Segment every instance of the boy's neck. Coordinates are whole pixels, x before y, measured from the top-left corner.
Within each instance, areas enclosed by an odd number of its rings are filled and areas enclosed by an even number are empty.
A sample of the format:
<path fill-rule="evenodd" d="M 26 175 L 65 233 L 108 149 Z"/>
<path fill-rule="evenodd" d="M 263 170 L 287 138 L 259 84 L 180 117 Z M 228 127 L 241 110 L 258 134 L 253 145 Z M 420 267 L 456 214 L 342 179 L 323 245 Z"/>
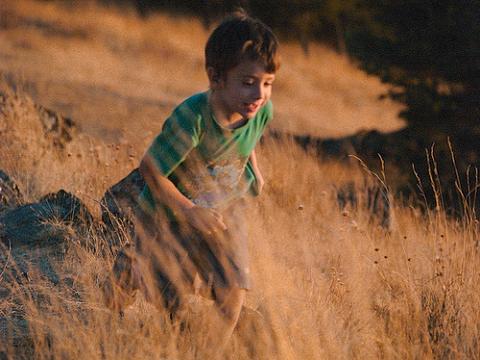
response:
<path fill-rule="evenodd" d="M 215 92 L 210 90 L 208 93 L 208 101 L 212 111 L 215 120 L 221 127 L 229 129 L 235 129 L 241 127 L 247 123 L 248 119 L 243 118 L 240 114 L 236 113 L 228 114 L 220 105 L 217 97 Z"/>

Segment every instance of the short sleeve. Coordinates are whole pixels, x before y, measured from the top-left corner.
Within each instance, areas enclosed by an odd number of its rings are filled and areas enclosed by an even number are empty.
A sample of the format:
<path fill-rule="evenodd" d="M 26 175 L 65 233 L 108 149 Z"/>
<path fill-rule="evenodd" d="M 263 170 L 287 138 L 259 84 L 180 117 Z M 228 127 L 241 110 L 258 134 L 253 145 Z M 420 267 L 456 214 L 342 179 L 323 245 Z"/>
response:
<path fill-rule="evenodd" d="M 271 100 L 269 100 L 265 105 L 265 115 L 266 123 L 270 122 L 273 118 L 273 104 Z"/>
<path fill-rule="evenodd" d="M 259 140 L 263 134 L 264 131 L 269 122 L 273 119 L 273 105 L 271 101 L 268 101 L 262 109 L 261 113 L 259 114 L 259 118 L 257 122 L 257 127 L 256 129 L 257 133 L 257 139 Z M 257 180 L 250 159 L 248 159 L 245 170 L 245 176 L 248 186 L 251 195 L 255 196 L 259 195 L 258 191 L 258 187 L 256 185 Z"/>
<path fill-rule="evenodd" d="M 273 119 L 273 105 L 271 101 L 268 101 L 265 105 L 261 110 L 261 111 L 258 115 L 258 119 L 256 122 L 256 131 L 258 138 L 260 138 L 269 122 Z"/>
<path fill-rule="evenodd" d="M 170 117 L 165 122 L 161 132 L 154 140 L 145 155 L 151 157 L 161 173 L 165 176 L 169 176 L 174 171 L 176 167 L 184 161 L 190 151 L 197 146 L 200 140 L 200 136 L 201 130 L 200 126 L 201 118 L 186 102 L 178 106 Z"/>
<path fill-rule="evenodd" d="M 256 141 L 259 141 L 263 134 L 265 130 L 265 129 L 269 123 L 273 118 L 273 105 L 271 101 L 268 101 L 262 108 L 258 115 L 254 126 L 255 126 Z"/>

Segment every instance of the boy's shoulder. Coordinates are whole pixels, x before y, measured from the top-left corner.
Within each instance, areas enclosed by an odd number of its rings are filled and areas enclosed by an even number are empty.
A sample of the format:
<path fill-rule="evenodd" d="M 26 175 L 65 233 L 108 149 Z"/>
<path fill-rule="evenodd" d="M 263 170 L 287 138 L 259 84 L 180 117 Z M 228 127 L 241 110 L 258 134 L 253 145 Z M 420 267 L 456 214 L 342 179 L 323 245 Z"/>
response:
<path fill-rule="evenodd" d="M 205 123 L 214 122 L 209 106 L 208 95 L 208 91 L 196 93 L 182 101 L 174 110 L 167 123 L 171 122 L 176 123 L 183 128 L 191 128 L 201 132 L 205 128 L 210 127 Z M 256 128 L 259 127 L 264 128 L 273 117 L 273 105 L 271 100 L 269 100 L 257 113 L 250 123 L 252 125 Z"/>
<path fill-rule="evenodd" d="M 184 122 L 196 122 L 208 119 L 211 117 L 208 102 L 208 91 L 204 91 L 192 95 L 184 100 L 173 110 L 172 117 L 176 118 L 177 121 Z M 261 120 L 260 122 L 269 122 L 273 117 L 273 105 L 270 99 L 266 103 L 255 116 L 256 119 Z"/>
<path fill-rule="evenodd" d="M 208 105 L 208 92 L 201 92 L 192 95 L 181 102 L 174 110 L 174 112 L 191 111 L 193 114 L 200 115 L 204 112 Z"/>
<path fill-rule="evenodd" d="M 202 93 L 197 93 L 189 97 L 176 106 L 171 114 L 164 123 L 164 127 L 175 126 L 179 126 L 185 130 L 189 129 L 191 130 L 195 129 L 198 130 L 203 126 L 202 124 L 207 113 L 208 100 L 208 96 L 206 92 L 200 92 Z"/>

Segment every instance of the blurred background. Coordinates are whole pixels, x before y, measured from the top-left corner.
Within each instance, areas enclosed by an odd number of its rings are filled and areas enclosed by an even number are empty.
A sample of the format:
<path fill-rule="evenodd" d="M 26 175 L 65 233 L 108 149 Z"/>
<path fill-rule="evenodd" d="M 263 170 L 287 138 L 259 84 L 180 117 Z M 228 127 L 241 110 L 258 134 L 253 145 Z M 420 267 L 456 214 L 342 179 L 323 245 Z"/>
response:
<path fill-rule="evenodd" d="M 74 119 L 84 132 L 112 140 L 122 137 L 137 144 L 149 143 L 175 104 L 192 93 L 206 89 L 207 83 L 203 68 L 203 47 L 209 33 L 225 14 L 241 7 L 273 28 L 282 41 L 283 67 L 278 75 L 274 96 L 276 115 L 275 130 L 295 137 L 305 147 L 313 147 L 323 156 L 345 159 L 351 154 L 357 155 L 376 171 L 380 168 L 379 154 L 385 161 L 394 187 L 407 197 L 417 192 L 418 179 L 412 170 L 413 164 L 421 180 L 429 181 L 429 161 L 434 159 L 441 182 L 445 188 L 444 201 L 454 205 L 460 200 L 451 189 L 474 182 L 480 154 L 480 100 L 480 3 L 476 1 L 444 1 L 398 0 L 388 2 L 371 0 L 306 0 L 168 1 L 126 0 L 72 1 L 4 1 L 0 10 L 0 70 L 5 78 L 20 83 L 39 102 Z M 424 191 L 429 203 L 435 202 L 433 191 L 426 185 Z"/>
<path fill-rule="evenodd" d="M 469 167 L 479 165 L 480 129 L 480 3 L 476 1 L 450 1 L 396 0 L 392 1 L 364 0 L 335 0 L 225 1 L 205 0 L 201 1 L 120 1 L 115 3 L 134 5 L 140 15 L 144 17 L 155 11 L 196 14 L 207 28 L 226 13 L 238 7 L 242 7 L 271 26 L 282 38 L 300 44 L 305 56 L 319 56 L 310 52 L 311 45 L 319 42 L 349 59 L 351 63 L 368 73 L 376 76 L 389 87 L 378 99 L 389 98 L 403 106 L 398 116 L 405 121 L 406 129 L 398 133 L 396 137 L 374 138 L 375 144 L 359 146 L 355 149 L 371 166 L 375 166 L 372 158 L 379 154 L 405 171 L 411 172 L 411 165 L 415 164 L 421 178 L 429 177 L 425 150 L 435 147 L 433 155 L 436 160 L 440 175 L 447 188 L 455 187 L 455 182 L 468 182 L 466 173 Z M 462 175 L 461 179 L 455 179 L 452 152 Z M 450 203 L 457 201 L 447 194 L 444 200 Z M 399 184 L 404 192 L 412 192 L 405 184 Z M 376 127 L 381 128 L 382 119 L 377 118 Z M 432 200 L 433 193 L 427 195 Z"/>

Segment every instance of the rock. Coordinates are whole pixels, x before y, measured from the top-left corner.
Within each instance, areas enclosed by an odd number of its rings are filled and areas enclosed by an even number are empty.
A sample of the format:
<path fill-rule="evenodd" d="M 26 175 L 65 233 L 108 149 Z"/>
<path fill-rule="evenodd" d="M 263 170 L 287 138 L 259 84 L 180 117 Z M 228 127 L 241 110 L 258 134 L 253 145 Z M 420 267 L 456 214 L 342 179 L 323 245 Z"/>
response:
<path fill-rule="evenodd" d="M 0 169 L 0 213 L 5 210 L 19 205 L 24 202 L 23 196 L 16 183 L 4 172 Z"/>
<path fill-rule="evenodd" d="M 0 342 L 5 345 L 0 350 L 0 360 L 16 358 L 34 358 L 34 353 L 35 345 L 29 330 L 29 324 L 25 316 L 14 313 L 7 312 L 4 316 L 3 312 L 0 316 Z"/>
<path fill-rule="evenodd" d="M 32 121 L 30 125 L 30 129 L 35 129 L 40 125 L 43 130 L 45 139 L 56 148 L 64 149 L 65 145 L 72 140 L 76 132 L 76 126 L 73 120 L 58 113 L 39 104 L 34 103 L 32 99 L 25 94 L 21 94 L 16 92 L 11 89 L 4 90 L 0 89 L 0 134 L 7 136 L 11 136 L 15 129 L 18 131 L 23 129 L 16 124 L 17 115 L 25 117 L 25 121 Z M 22 110 L 22 115 L 17 113 Z"/>
<path fill-rule="evenodd" d="M 45 196 L 36 203 L 28 204 L 9 209 L 0 214 L 0 267 L 9 271 L 4 271 L 0 280 L 12 283 L 30 282 L 30 271 L 39 274 L 55 285 L 59 283 L 60 279 L 56 271 L 56 263 L 63 261 L 65 253 L 72 241 L 78 239 L 80 234 L 91 225 L 94 219 L 79 199 L 63 190 Z"/>
<path fill-rule="evenodd" d="M 61 215 L 60 219 L 65 223 L 76 226 L 76 227 L 88 225 L 93 223 L 93 218 L 86 206 L 82 202 L 80 199 L 62 189 L 57 192 L 48 194 L 41 198 L 39 202 L 48 205 L 56 206 L 62 209 Z"/>
<path fill-rule="evenodd" d="M 59 192 L 45 196 L 37 203 L 29 204 L 8 210 L 0 214 L 0 240 L 9 248 L 26 245 L 31 246 L 37 245 L 44 246 L 62 243 L 75 236 L 78 229 L 92 222 L 93 218 L 86 208 L 79 199 L 61 189 Z"/>
<path fill-rule="evenodd" d="M 105 193 L 100 203 L 102 212 L 102 221 L 110 228 L 116 228 L 120 225 L 126 226 L 130 233 L 133 231 L 133 221 L 132 217 L 138 205 L 137 200 L 145 185 L 145 182 L 138 169 L 136 168 L 120 181 L 108 189 Z"/>
<path fill-rule="evenodd" d="M 384 188 L 381 184 L 364 184 L 361 186 L 356 186 L 353 182 L 349 182 L 336 189 L 336 196 L 337 202 L 341 210 L 345 210 L 349 208 L 357 210 L 361 209 L 369 214 L 369 220 L 387 230 L 392 230 L 393 224 L 393 218 L 391 202 L 391 198 Z"/>
<path fill-rule="evenodd" d="M 76 126 L 73 120 L 67 117 L 65 117 L 53 111 L 38 104 L 35 104 L 35 107 L 38 112 L 41 122 L 45 132 L 46 137 L 52 141 L 53 145 L 59 148 L 63 149 L 67 143 L 71 141 L 76 131 Z"/>
<path fill-rule="evenodd" d="M 66 237 L 70 235 L 70 229 L 55 220 L 61 217 L 61 213 L 65 210 L 57 206 L 51 206 L 47 207 L 43 204 L 36 203 L 22 206 L 6 212 L 0 216 L 0 240 L 9 247 L 13 247 L 27 245 L 49 245 L 63 241 Z"/>
<path fill-rule="evenodd" d="M 0 252 L 0 266 L 3 270 L 0 277 L 1 284 L 0 289 L 0 301 L 2 308 L 0 315 L 0 344 L 7 345 L 10 347 L 0 346 L 0 359 L 34 358 L 35 343 L 49 337 L 48 328 L 39 323 L 37 318 L 33 318 L 30 311 L 34 309 L 40 313 L 51 311 L 53 299 L 56 309 L 60 309 L 61 304 L 57 300 L 77 303 L 83 301 L 80 288 L 66 276 L 63 267 L 65 260 L 63 255 L 58 252 L 56 248 L 37 247 L 33 248 L 18 247 L 10 250 L 4 249 Z M 64 309 L 72 310 L 70 306 Z M 2 356 L 2 351 L 6 352 Z"/>

